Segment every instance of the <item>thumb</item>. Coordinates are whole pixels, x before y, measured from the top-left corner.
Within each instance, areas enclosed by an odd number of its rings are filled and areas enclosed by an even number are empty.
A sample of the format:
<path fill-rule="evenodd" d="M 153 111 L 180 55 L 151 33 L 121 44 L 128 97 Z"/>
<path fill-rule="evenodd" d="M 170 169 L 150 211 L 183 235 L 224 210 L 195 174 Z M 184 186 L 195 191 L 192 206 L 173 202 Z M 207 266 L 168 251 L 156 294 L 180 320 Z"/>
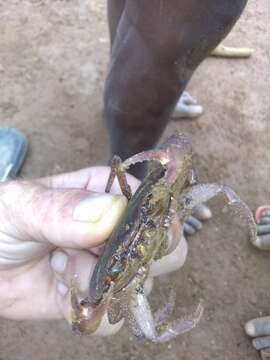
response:
<path fill-rule="evenodd" d="M 57 189 L 41 186 L 32 182 L 11 182 L 0 185 L 0 230 L 9 235 L 25 241 L 32 240 L 48 243 L 60 247 L 85 248 L 98 245 L 108 237 L 119 220 L 127 204 L 127 200 L 124 196 L 101 193 L 101 194 L 79 189 Z"/>

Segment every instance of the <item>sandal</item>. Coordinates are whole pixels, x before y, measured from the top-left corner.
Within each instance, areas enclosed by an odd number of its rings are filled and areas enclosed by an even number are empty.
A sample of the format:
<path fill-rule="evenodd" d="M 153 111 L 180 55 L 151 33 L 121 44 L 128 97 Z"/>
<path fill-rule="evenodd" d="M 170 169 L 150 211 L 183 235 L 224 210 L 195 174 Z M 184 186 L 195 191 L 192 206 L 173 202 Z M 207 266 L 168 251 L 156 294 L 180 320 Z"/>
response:
<path fill-rule="evenodd" d="M 28 142 L 25 135 L 13 128 L 0 128 L 0 183 L 15 178 L 19 172 L 22 166 L 27 150 Z"/>

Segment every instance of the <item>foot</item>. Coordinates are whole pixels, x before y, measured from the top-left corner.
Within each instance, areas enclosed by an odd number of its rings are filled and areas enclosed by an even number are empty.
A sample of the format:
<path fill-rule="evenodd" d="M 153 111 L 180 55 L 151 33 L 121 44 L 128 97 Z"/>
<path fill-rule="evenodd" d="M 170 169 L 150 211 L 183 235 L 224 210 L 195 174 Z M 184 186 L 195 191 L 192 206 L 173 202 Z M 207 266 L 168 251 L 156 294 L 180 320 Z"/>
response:
<path fill-rule="evenodd" d="M 245 330 L 247 334 L 253 338 L 252 342 L 255 349 L 259 350 L 261 355 L 262 360 L 270 359 L 270 317 L 262 317 L 249 321 L 245 326 Z M 262 250 L 270 250 L 270 205 L 266 205 L 259 207 L 256 211 L 255 216 L 257 224 L 257 232 L 258 236 L 256 241 L 254 244 L 256 247 Z"/>
<path fill-rule="evenodd" d="M 212 214 L 211 210 L 207 207 L 202 204 L 197 206 L 195 211 L 193 215 L 188 218 L 184 225 L 184 231 L 185 235 L 189 236 L 193 235 L 197 232 L 202 228 L 202 222 L 209 220 L 212 216 Z"/>
<path fill-rule="evenodd" d="M 270 359 L 270 317 L 261 317 L 263 318 L 259 318 L 249 321 L 245 326 L 245 330 L 247 334 L 248 335 L 252 337 L 253 339 L 252 343 L 255 348 L 256 349 L 260 351 L 261 357 L 262 360 Z"/>
<path fill-rule="evenodd" d="M 255 216 L 257 224 L 257 240 L 253 245 L 262 250 L 270 250 L 270 205 L 265 205 L 260 207 L 256 210 Z"/>
<path fill-rule="evenodd" d="M 197 101 L 186 91 L 184 91 L 179 100 L 172 115 L 173 120 L 174 119 L 179 119 L 183 118 L 192 119 L 199 117 L 203 112 L 203 107 L 197 103 Z"/>

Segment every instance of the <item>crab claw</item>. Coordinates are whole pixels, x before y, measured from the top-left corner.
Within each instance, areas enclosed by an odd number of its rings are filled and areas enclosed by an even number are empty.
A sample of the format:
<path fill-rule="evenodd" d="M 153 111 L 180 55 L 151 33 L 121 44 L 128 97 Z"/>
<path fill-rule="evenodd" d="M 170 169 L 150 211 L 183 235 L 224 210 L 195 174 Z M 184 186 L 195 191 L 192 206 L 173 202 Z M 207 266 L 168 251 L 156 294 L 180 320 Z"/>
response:
<path fill-rule="evenodd" d="M 76 333 L 81 335 L 84 334 L 88 335 L 96 332 L 100 326 L 103 318 L 107 311 L 108 306 L 112 297 L 113 291 L 113 286 L 110 286 L 109 290 L 101 301 L 98 305 L 93 305 L 87 298 L 80 300 L 81 296 L 78 290 L 78 284 L 74 278 L 71 282 L 71 290 L 70 288 L 71 300 L 72 312 L 71 316 L 72 320 L 72 330 Z"/>

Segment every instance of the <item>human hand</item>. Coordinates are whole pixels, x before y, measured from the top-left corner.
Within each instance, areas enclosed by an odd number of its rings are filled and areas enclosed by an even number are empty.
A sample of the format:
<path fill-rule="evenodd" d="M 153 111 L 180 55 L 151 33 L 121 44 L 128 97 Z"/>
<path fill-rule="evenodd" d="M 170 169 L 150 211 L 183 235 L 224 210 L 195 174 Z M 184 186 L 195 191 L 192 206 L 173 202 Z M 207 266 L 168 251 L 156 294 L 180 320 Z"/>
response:
<path fill-rule="evenodd" d="M 95 167 L 71 173 L 32 181 L 19 181 L 0 184 L 0 316 L 16 320 L 31 319 L 58 319 L 65 318 L 70 321 L 71 308 L 69 288 L 72 277 L 76 274 L 81 291 L 87 291 L 90 278 L 97 260 L 99 251 L 98 246 L 107 239 L 125 208 L 127 201 L 123 196 L 115 196 L 103 193 L 109 174 L 110 169 L 106 167 Z M 159 266 L 153 266 L 151 276 L 174 270 L 183 264 L 186 256 L 186 244 L 184 239 L 171 255 L 162 259 L 162 272 Z M 133 177 L 128 175 L 128 181 L 134 191 L 140 183 Z M 116 181 L 111 192 L 120 194 L 121 191 Z"/>
<path fill-rule="evenodd" d="M 47 319 L 62 318 L 65 313 L 63 306 L 63 297 L 68 291 L 67 284 L 58 281 L 59 277 L 58 273 L 64 272 L 67 280 L 72 273 L 78 273 L 80 281 L 87 280 L 96 262 L 95 247 L 104 242 L 111 232 L 125 208 L 127 201 L 123 196 L 115 196 L 108 194 L 99 194 L 94 192 L 104 192 L 105 185 L 109 174 L 109 168 L 98 167 L 30 182 L 26 181 L 19 181 L 0 184 L 0 316 L 16 319 Z M 138 181 L 132 177 L 128 177 L 133 189 L 138 185 Z M 116 184 L 113 193 L 121 193 Z M 86 251 L 89 247 L 93 251 Z"/>

